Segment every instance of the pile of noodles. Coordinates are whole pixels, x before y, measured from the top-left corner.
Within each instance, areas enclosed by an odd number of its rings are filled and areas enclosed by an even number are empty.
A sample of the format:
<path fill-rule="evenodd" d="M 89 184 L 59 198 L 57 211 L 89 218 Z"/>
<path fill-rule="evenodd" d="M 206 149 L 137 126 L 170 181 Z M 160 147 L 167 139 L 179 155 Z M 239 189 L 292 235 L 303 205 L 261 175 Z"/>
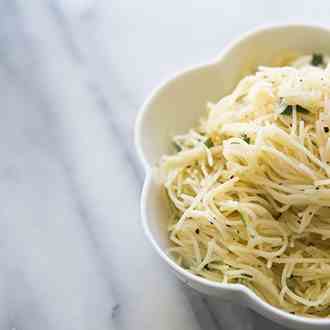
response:
<path fill-rule="evenodd" d="M 326 66 L 329 58 L 317 55 L 301 57 L 286 67 L 260 67 L 256 73 L 241 80 L 235 90 L 216 104 L 208 104 L 208 114 L 195 129 L 191 129 L 188 133 L 174 137 L 174 142 L 178 150 L 174 155 L 162 157 L 160 167 L 172 210 L 169 228 L 169 236 L 172 243 L 170 253 L 181 266 L 193 273 L 209 280 L 226 283 L 239 283 L 247 286 L 266 301 L 289 312 L 314 317 L 328 317 L 330 313 L 330 65 Z"/>

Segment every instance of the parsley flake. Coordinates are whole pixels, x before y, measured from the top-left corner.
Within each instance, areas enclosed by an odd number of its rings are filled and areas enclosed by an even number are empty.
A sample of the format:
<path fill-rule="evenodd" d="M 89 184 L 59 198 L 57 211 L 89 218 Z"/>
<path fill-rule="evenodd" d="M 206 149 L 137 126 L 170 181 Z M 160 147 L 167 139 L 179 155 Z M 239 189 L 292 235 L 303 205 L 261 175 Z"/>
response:
<path fill-rule="evenodd" d="M 204 143 L 204 144 L 207 148 L 211 148 L 215 145 L 214 144 L 211 138 L 208 138 Z"/>
<path fill-rule="evenodd" d="M 310 64 L 314 66 L 320 66 L 324 65 L 324 63 L 323 54 L 318 53 L 314 53 L 312 56 L 312 58 Z"/>
<path fill-rule="evenodd" d="M 247 144 L 250 144 L 250 138 L 246 135 L 248 134 L 244 134 L 243 133 L 242 138 Z"/>
<path fill-rule="evenodd" d="M 281 115 L 287 115 L 287 116 L 291 115 L 293 110 L 293 106 L 291 105 L 287 105 L 285 109 L 281 113 Z M 299 105 L 296 105 L 296 110 L 298 113 L 302 113 L 305 114 L 309 113 L 309 111 L 303 107 Z"/>

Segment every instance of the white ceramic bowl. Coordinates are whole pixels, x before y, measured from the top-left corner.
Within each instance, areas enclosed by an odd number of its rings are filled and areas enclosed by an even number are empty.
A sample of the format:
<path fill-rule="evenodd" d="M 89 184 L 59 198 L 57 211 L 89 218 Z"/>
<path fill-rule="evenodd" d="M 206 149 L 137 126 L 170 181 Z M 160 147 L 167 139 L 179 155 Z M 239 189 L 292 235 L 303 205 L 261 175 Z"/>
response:
<path fill-rule="evenodd" d="M 226 48 L 218 58 L 214 61 L 188 69 L 179 73 L 156 89 L 144 104 L 137 118 L 135 136 L 137 150 L 146 172 L 146 177 L 143 189 L 141 201 L 142 222 L 144 230 L 153 247 L 170 268 L 183 282 L 201 292 L 245 305 L 270 319 L 288 327 L 299 329 L 330 329 L 330 319 L 314 319 L 293 315 L 272 306 L 257 296 L 248 288 L 239 284 L 225 284 L 217 283 L 195 276 L 174 263 L 167 255 L 168 240 L 167 231 L 168 209 L 163 188 L 159 180 L 155 166 L 162 155 L 172 152 L 171 147 L 171 137 L 176 134 L 184 132 L 196 125 L 197 121 L 205 110 L 206 101 L 216 101 L 230 92 L 237 83 L 249 70 L 254 69 L 259 65 L 270 65 L 275 58 L 292 51 L 301 54 L 317 52 L 330 54 L 330 30 L 321 26 L 301 24 L 289 24 L 264 27 L 255 30 L 246 34 Z"/>

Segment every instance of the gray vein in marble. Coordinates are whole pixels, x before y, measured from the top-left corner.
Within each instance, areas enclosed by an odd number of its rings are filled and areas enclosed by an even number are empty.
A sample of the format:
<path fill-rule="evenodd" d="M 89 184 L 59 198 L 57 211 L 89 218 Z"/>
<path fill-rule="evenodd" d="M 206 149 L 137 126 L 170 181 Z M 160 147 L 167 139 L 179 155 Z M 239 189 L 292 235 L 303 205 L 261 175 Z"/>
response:
<path fill-rule="evenodd" d="M 97 79 L 90 73 L 94 71 L 92 67 L 88 67 L 88 74 L 86 78 L 86 86 L 88 86 L 89 90 L 93 95 L 99 106 L 99 109 L 103 111 L 108 124 L 109 129 L 113 132 L 117 139 L 119 145 L 121 145 L 124 152 L 125 158 L 127 158 L 128 164 L 132 167 L 137 179 L 141 184 L 143 175 L 141 167 L 137 162 L 132 139 L 132 135 L 127 136 L 117 121 L 115 116 L 118 116 L 118 111 L 112 109 L 113 107 L 109 104 L 109 100 L 106 96 L 106 94 Z M 87 62 L 85 60 L 83 55 L 76 44 L 78 38 L 73 34 L 68 21 L 65 15 L 58 6 L 57 7 L 52 1 L 50 7 L 55 14 L 59 29 L 62 33 L 62 38 L 75 55 L 79 60 L 81 66 L 87 66 Z M 85 12 L 83 17 L 85 19 L 91 19 L 92 15 L 92 9 L 88 9 L 90 14 L 87 17 Z M 137 104 L 128 104 L 125 106 L 134 109 L 138 109 Z M 122 99 L 129 101 L 133 99 L 128 95 L 122 95 Z"/>

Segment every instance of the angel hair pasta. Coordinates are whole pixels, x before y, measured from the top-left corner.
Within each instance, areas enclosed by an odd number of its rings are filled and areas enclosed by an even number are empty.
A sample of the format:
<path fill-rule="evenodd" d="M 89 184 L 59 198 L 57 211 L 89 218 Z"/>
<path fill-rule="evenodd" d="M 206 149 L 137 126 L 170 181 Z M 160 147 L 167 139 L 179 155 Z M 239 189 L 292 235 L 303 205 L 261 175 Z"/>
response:
<path fill-rule="evenodd" d="M 169 230 L 171 245 L 169 252 L 182 267 L 197 275 L 212 281 L 227 283 L 239 283 L 248 287 L 266 301 L 289 312 L 312 317 L 330 317 L 330 71 L 329 58 L 319 54 L 301 57 L 284 67 L 260 67 L 256 73 L 241 80 L 233 92 L 215 104 L 208 104 L 208 112 L 195 129 L 173 138 L 178 151 L 173 155 L 161 158 L 160 167 L 165 187 L 172 209 Z"/>

